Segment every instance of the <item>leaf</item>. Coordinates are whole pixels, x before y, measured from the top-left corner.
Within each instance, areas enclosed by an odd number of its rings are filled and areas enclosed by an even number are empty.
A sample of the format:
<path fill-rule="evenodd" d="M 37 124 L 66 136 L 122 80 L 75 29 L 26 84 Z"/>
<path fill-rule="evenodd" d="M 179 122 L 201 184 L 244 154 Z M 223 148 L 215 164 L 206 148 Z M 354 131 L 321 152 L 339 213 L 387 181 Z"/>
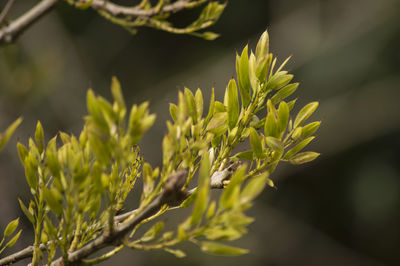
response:
<path fill-rule="evenodd" d="M 293 75 L 291 74 L 287 74 L 287 71 L 281 71 L 276 73 L 269 79 L 269 80 L 266 84 L 264 90 L 264 91 L 275 90 L 282 88 L 282 87 L 287 85 L 293 78 Z"/>
<path fill-rule="evenodd" d="M 174 104 L 170 103 L 169 105 L 170 105 L 169 111 L 170 111 L 171 118 L 172 118 L 174 122 L 177 122 L 177 115 L 178 107 Z"/>
<path fill-rule="evenodd" d="M 271 137 L 272 136 L 267 136 L 266 138 L 266 142 L 267 144 L 271 149 L 279 151 L 279 150 L 283 150 L 284 148 L 284 146 L 282 142 L 277 138 Z"/>
<path fill-rule="evenodd" d="M 189 113 L 190 117 L 192 117 L 194 125 L 195 124 L 197 124 L 197 112 L 195 100 L 193 93 L 188 89 L 186 88 L 184 89 L 184 93 L 187 109 Z"/>
<path fill-rule="evenodd" d="M 16 242 L 19 238 L 22 231 L 22 228 L 5 246 L 6 247 L 12 247 Z"/>
<path fill-rule="evenodd" d="M 9 223 L 6 227 L 4 231 L 4 237 L 7 238 L 12 235 L 18 226 L 19 222 L 19 218 L 18 218 L 14 220 Z"/>
<path fill-rule="evenodd" d="M 62 198 L 57 191 L 53 188 L 54 189 L 44 189 L 44 190 L 43 194 L 46 201 L 52 211 L 58 216 L 60 216 L 62 213 L 63 209 L 62 202 Z"/>
<path fill-rule="evenodd" d="M 262 158 L 263 156 L 263 149 L 261 141 L 259 136 L 257 132 L 254 128 L 250 128 L 250 144 L 257 158 Z"/>
<path fill-rule="evenodd" d="M 225 189 L 220 197 L 219 206 L 225 208 L 225 209 L 229 209 L 233 208 L 238 199 L 240 189 L 240 185 L 243 181 L 243 177 L 245 173 L 246 169 L 246 165 L 240 166 L 232 176 L 229 183 Z"/>
<path fill-rule="evenodd" d="M 182 250 L 178 249 L 176 249 L 164 248 L 164 250 L 174 255 L 179 258 L 187 257 L 186 256 L 186 255 Z"/>
<path fill-rule="evenodd" d="M 301 109 L 295 119 L 293 127 L 295 128 L 300 125 L 315 111 L 319 104 L 318 102 L 312 102 L 308 104 Z"/>
<path fill-rule="evenodd" d="M 282 134 L 285 130 L 287 126 L 289 119 L 289 108 L 286 102 L 282 101 L 279 106 L 278 109 L 278 124 L 279 132 Z"/>
<path fill-rule="evenodd" d="M 269 37 L 267 29 L 266 31 L 264 31 L 259 40 L 257 44 L 256 49 L 255 55 L 258 61 L 259 60 L 263 58 L 268 55 L 269 51 Z"/>
<path fill-rule="evenodd" d="M 28 154 L 28 150 L 27 149 L 24 145 L 19 142 L 17 144 L 17 149 L 19 157 L 23 165 L 25 163 L 25 159 Z"/>
<path fill-rule="evenodd" d="M 243 204 L 249 203 L 261 193 L 265 187 L 267 183 L 268 177 L 268 172 L 264 172 L 264 173 L 250 179 L 245 186 L 242 191 L 240 195 L 240 203 Z"/>
<path fill-rule="evenodd" d="M 238 121 L 240 108 L 239 105 L 238 95 L 236 83 L 234 79 L 231 79 L 227 87 L 226 91 L 227 91 L 225 100 L 227 104 L 228 118 L 228 124 L 230 129 L 233 129 Z"/>
<path fill-rule="evenodd" d="M 14 132 L 18 127 L 22 121 L 23 120 L 22 117 L 20 117 L 12 123 L 6 130 L 4 133 L 0 134 L 0 150 L 4 148 L 4 147 L 7 143 Z"/>
<path fill-rule="evenodd" d="M 201 249 L 203 252 L 215 255 L 233 256 L 245 254 L 249 252 L 249 250 L 230 246 L 214 242 L 206 241 L 201 241 L 200 244 Z"/>
<path fill-rule="evenodd" d="M 274 104 L 276 104 L 285 99 L 295 92 L 297 89 L 299 85 L 299 83 L 294 83 L 287 85 L 279 90 L 273 95 L 271 99 Z"/>
<path fill-rule="evenodd" d="M 25 159 L 25 164 L 24 162 L 25 168 L 25 173 L 26 179 L 28 184 L 31 189 L 36 190 L 37 185 L 38 181 L 36 169 L 37 163 L 35 166 L 35 159 L 31 153 L 29 153 Z"/>
<path fill-rule="evenodd" d="M 191 217 L 190 224 L 193 225 L 197 225 L 201 220 L 203 214 L 207 207 L 210 185 L 209 187 L 210 179 L 210 165 L 209 156 L 206 152 L 203 156 L 200 167 L 199 174 L 198 190 L 194 206 Z"/>
<path fill-rule="evenodd" d="M 34 224 L 35 221 L 33 213 L 30 212 L 23 203 L 20 199 L 18 199 L 21 209 L 25 215 L 32 224 Z"/>
<path fill-rule="evenodd" d="M 313 134 L 317 131 L 321 123 L 321 121 L 315 121 L 317 122 L 313 122 L 303 127 L 302 130 L 301 137 L 304 138 L 305 138 L 312 135 Z"/>
<path fill-rule="evenodd" d="M 198 119 L 200 120 L 203 115 L 203 97 L 202 93 L 200 89 L 197 89 L 195 95 L 195 99 L 197 115 Z"/>
<path fill-rule="evenodd" d="M 37 147 L 40 154 L 42 154 L 42 153 L 44 149 L 44 135 L 43 128 L 39 120 L 37 123 L 35 134 L 35 142 Z"/>
<path fill-rule="evenodd" d="M 271 112 L 270 111 L 267 115 L 264 126 L 264 130 L 265 136 L 279 137 L 278 136 L 279 134 L 277 120 L 276 122 L 275 115 Z"/>
<path fill-rule="evenodd" d="M 164 227 L 164 222 L 160 221 L 153 225 L 140 239 L 141 242 L 146 242 L 152 240 L 161 232 Z"/>
<path fill-rule="evenodd" d="M 310 137 L 302 141 L 296 145 L 288 151 L 286 153 L 283 157 L 283 159 L 289 159 L 293 156 L 300 151 L 312 141 L 315 137 Z"/>
<path fill-rule="evenodd" d="M 321 153 L 311 152 L 303 152 L 297 154 L 290 159 L 289 162 L 296 165 L 306 163 L 311 161 L 317 158 L 320 154 Z"/>
<path fill-rule="evenodd" d="M 121 109 L 122 110 L 126 110 L 126 108 L 122 92 L 120 83 L 116 77 L 114 75 L 112 78 L 111 87 L 111 91 L 114 101 L 118 104 Z"/>
<path fill-rule="evenodd" d="M 249 105 L 251 97 L 251 90 L 249 74 L 249 66 L 248 51 L 248 47 L 246 44 L 246 46 L 243 50 L 241 56 L 237 55 L 236 58 L 236 69 L 239 88 L 240 93 L 243 107 L 245 108 Z"/>
<path fill-rule="evenodd" d="M 213 32 L 205 32 L 201 34 L 201 37 L 206 40 L 214 40 L 220 36 L 221 35 Z"/>
<path fill-rule="evenodd" d="M 253 156 L 254 153 L 253 150 L 247 150 L 249 151 L 245 151 L 237 153 L 234 157 L 236 157 L 243 160 L 252 160 L 254 159 Z"/>
<path fill-rule="evenodd" d="M 214 115 L 211 120 L 208 124 L 206 130 L 218 136 L 222 134 L 226 131 L 228 127 L 227 122 L 227 114 L 226 112 L 222 112 Z"/>
<path fill-rule="evenodd" d="M 206 119 L 205 117 L 205 123 L 208 123 L 212 117 L 214 113 L 215 96 L 214 89 L 213 87 L 212 89 L 210 102 L 209 109 Z"/>

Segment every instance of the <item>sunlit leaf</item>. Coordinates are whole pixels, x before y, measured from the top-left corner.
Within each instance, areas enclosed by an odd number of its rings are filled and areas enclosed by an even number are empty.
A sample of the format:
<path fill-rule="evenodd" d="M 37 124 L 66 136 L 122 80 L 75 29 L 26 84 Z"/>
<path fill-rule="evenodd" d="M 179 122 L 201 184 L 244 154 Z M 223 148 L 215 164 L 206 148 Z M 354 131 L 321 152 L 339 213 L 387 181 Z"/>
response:
<path fill-rule="evenodd" d="M 4 231 L 4 237 L 6 238 L 12 235 L 18 226 L 19 222 L 19 218 L 18 218 L 14 220 L 9 223 L 6 227 Z"/>
<path fill-rule="evenodd" d="M 201 242 L 200 241 L 201 250 L 206 253 L 217 255 L 232 256 L 245 254 L 249 252 L 249 250 L 230 246 L 214 242 L 205 241 Z"/>
<path fill-rule="evenodd" d="M 295 128 L 303 123 L 308 117 L 312 115 L 312 114 L 316 109 L 317 108 L 319 103 L 317 102 L 312 102 L 303 107 L 299 112 L 294 121 L 294 123 L 293 127 Z"/>

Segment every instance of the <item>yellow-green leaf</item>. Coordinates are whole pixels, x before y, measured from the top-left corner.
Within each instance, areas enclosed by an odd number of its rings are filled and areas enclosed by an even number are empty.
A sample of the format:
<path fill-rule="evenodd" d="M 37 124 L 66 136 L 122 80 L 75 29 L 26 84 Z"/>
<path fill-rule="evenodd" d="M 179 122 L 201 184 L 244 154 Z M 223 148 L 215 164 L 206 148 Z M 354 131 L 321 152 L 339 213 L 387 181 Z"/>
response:
<path fill-rule="evenodd" d="M 240 195 L 240 200 L 241 204 L 245 204 L 250 202 L 260 194 L 266 186 L 268 177 L 268 172 L 264 172 L 264 173 L 250 179 L 246 185 L 244 187 Z"/>
<path fill-rule="evenodd" d="M 186 256 L 186 255 L 183 251 L 178 249 L 174 249 L 164 248 L 164 250 L 174 255 L 179 258 L 182 258 Z"/>
<path fill-rule="evenodd" d="M 4 231 L 4 237 L 6 238 L 12 235 L 18 226 L 19 222 L 19 218 L 18 218 L 14 220 L 9 223 L 6 227 Z"/>
<path fill-rule="evenodd" d="M 263 149 L 261 141 L 259 136 L 257 132 L 254 128 L 250 128 L 250 144 L 257 158 L 262 158 L 263 156 Z"/>
<path fill-rule="evenodd" d="M 0 150 L 5 146 L 14 132 L 23 120 L 22 117 L 20 117 L 9 126 L 4 133 L 0 134 Z"/>
<path fill-rule="evenodd" d="M 266 143 L 268 146 L 269 147 L 274 150 L 283 150 L 284 146 L 282 142 L 277 138 L 269 136 L 267 136 L 266 139 Z"/>
<path fill-rule="evenodd" d="M 312 115 L 312 114 L 316 109 L 317 108 L 319 103 L 317 102 L 312 102 L 308 104 L 301 109 L 295 119 L 293 127 L 295 128 L 303 123 L 308 117 Z"/>
<path fill-rule="evenodd" d="M 289 161 L 293 164 L 301 164 L 309 162 L 317 158 L 320 154 L 321 153 L 311 152 L 301 152 L 303 153 L 299 153 L 292 157 Z"/>
<path fill-rule="evenodd" d="M 248 47 L 246 44 L 246 46 L 243 50 L 241 56 L 237 55 L 236 58 L 236 65 L 237 77 L 239 85 L 239 89 L 241 96 L 242 104 L 245 108 L 246 107 L 248 106 L 251 98 L 251 88 L 249 74 L 249 66 L 248 51 Z"/>
<path fill-rule="evenodd" d="M 203 252 L 215 255 L 231 256 L 235 256 L 245 254 L 249 252 L 249 250 L 230 246 L 214 242 L 206 241 L 202 241 L 204 242 L 200 242 L 200 247 Z"/>
<path fill-rule="evenodd" d="M 5 245 L 5 247 L 9 247 L 8 248 L 13 246 L 19 238 L 22 231 L 22 229 Z"/>
<path fill-rule="evenodd" d="M 228 124 L 230 129 L 233 129 L 238 121 L 240 108 L 239 105 L 238 95 L 236 83 L 234 79 L 231 79 L 228 85 L 226 90 L 227 92 L 225 97 L 226 97 L 225 101 L 227 105 L 228 117 Z"/>
<path fill-rule="evenodd" d="M 288 151 L 283 157 L 285 159 L 289 159 L 300 151 L 310 143 L 315 137 L 310 137 L 308 138 L 303 140 Z"/>
<path fill-rule="evenodd" d="M 34 224 L 34 222 L 35 222 L 33 213 L 31 213 L 28 209 L 23 203 L 20 199 L 18 199 L 21 209 L 25 215 L 32 224 Z"/>

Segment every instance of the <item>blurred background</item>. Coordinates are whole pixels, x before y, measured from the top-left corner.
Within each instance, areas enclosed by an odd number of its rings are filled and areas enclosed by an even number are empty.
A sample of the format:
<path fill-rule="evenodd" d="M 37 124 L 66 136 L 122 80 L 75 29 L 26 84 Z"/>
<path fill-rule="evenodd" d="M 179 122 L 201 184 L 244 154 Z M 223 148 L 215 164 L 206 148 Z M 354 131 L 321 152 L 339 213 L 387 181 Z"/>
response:
<path fill-rule="evenodd" d="M 21 36 L 15 44 L 0 47 L 0 127 L 4 129 L 21 114 L 25 119 L 0 157 L 0 229 L 17 216 L 23 217 L 16 199 L 29 200 L 29 193 L 15 147 L 17 140 L 26 143 L 28 138 L 33 135 L 36 121 L 42 122 L 47 140 L 60 130 L 76 134 L 80 132 L 86 112 L 85 96 L 89 86 L 98 94 L 110 98 L 109 86 L 112 74 L 118 77 L 129 105 L 149 99 L 152 112 L 158 113 L 156 124 L 142 142 L 145 159 L 155 165 L 161 161 L 160 147 L 168 114 L 168 102 L 176 102 L 178 91 L 186 87 L 194 90 L 199 87 L 204 91 L 207 99 L 211 88 L 215 86 L 217 98 L 221 100 L 228 80 L 235 75 L 235 54 L 249 42 L 253 50 L 258 38 L 265 29 L 269 30 L 272 52 L 278 56 L 279 62 L 293 55 L 288 67 L 301 84 L 297 92 L 298 107 L 309 101 L 320 100 L 320 106 L 313 120 L 323 120 L 322 125 L 310 149 L 321 152 L 322 156 L 312 163 L 295 167 L 281 163 L 274 177 L 278 190 L 266 189 L 248 214 L 256 218 L 247 235 L 235 244 L 252 250 L 248 255 L 232 258 L 208 256 L 189 244 L 182 247 L 189 255 L 181 260 L 160 250 L 148 253 L 126 250 L 101 265 L 270 265 L 400 265 L 400 0 L 317 0 L 283 1 L 263 0 L 243 1 L 231 0 L 221 18 L 211 30 L 220 33 L 221 37 L 211 42 L 189 36 L 179 36 L 143 28 L 134 36 L 91 11 L 81 11 L 62 3 Z M 30 223 L 22 217 L 23 236 L 10 251 L 16 251 L 33 242 Z M 11 17 L 21 14 L 36 2 L 31 0 L 15 1 Z M 175 22 L 183 24 L 193 18 L 193 12 L 176 15 Z M 0 1 L 1 8 L 7 1 Z M 18 265 L 27 265 L 26 260 Z"/>

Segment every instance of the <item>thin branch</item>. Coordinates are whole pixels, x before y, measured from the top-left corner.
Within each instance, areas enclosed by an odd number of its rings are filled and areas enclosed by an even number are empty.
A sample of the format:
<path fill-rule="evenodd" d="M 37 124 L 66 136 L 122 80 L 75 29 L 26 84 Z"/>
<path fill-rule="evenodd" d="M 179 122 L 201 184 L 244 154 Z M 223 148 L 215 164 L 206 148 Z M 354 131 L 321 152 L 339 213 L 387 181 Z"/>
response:
<path fill-rule="evenodd" d="M 61 0 L 42 0 L 36 5 L 28 11 L 12 22 L 8 25 L 0 28 L 0 44 L 5 43 L 10 43 L 14 41 L 20 34 L 40 18 L 53 7 L 56 3 Z"/>
<path fill-rule="evenodd" d="M 186 8 L 191 8 L 193 4 L 199 2 L 204 3 L 204 0 L 200 1 L 196 1 L 192 2 L 187 0 L 180 0 L 171 4 L 163 6 L 161 9 L 157 6 L 147 10 L 143 10 L 141 6 L 131 7 L 123 6 L 110 2 L 106 0 L 92 0 L 91 7 L 96 10 L 101 10 L 106 11 L 111 14 L 115 16 L 124 15 L 124 16 L 145 17 L 151 17 L 158 14 L 163 13 L 175 13 L 180 11 Z"/>
<path fill-rule="evenodd" d="M 1 13 L 0 14 L 0 26 L 1 24 L 8 13 L 10 9 L 14 2 L 14 0 L 9 0 L 4 7 Z"/>

